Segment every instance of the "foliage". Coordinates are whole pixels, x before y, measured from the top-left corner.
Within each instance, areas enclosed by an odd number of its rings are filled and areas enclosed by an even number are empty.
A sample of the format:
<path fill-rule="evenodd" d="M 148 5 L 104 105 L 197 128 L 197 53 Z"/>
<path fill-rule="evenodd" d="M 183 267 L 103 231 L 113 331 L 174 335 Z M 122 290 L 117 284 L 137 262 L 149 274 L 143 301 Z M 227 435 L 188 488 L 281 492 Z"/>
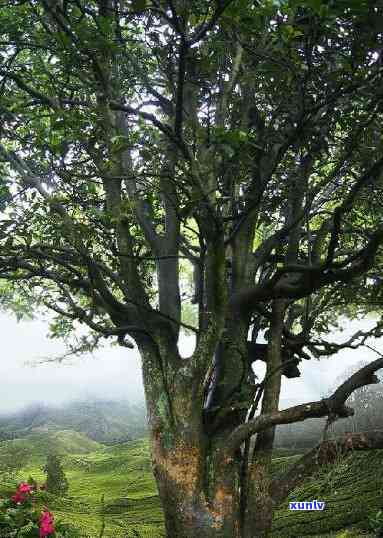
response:
<path fill-rule="evenodd" d="M 28 291 L 19 286 L 15 286 L 12 282 L 0 281 L 0 308 L 14 313 L 18 321 L 22 320 L 28 320 L 33 319 L 33 314 L 34 308 L 33 301 Z"/>
<path fill-rule="evenodd" d="M 375 532 L 375 536 L 379 538 L 383 537 L 383 510 L 378 510 L 375 514 L 370 516 L 369 519 L 370 528 Z"/>
<path fill-rule="evenodd" d="M 26 463 L 30 452 L 28 447 L 24 446 L 8 445 L 6 451 L 1 452 L 0 465 L 0 474 L 7 479 L 11 479 L 14 478 L 18 470 L 23 467 Z"/>
<path fill-rule="evenodd" d="M 184 270 L 190 273 L 205 249 L 200 184 L 214 173 L 214 212 L 223 218 L 223 233 L 229 238 L 248 205 L 255 170 L 266 175 L 256 189 L 262 198 L 254 241 L 258 248 L 274 236 L 286 214 L 286 201 L 291 201 L 290 181 L 304 155 L 311 155 L 310 172 L 304 195 L 310 204 L 309 229 L 300 221 L 301 239 L 297 256 L 303 264 L 314 244 L 321 259 L 330 238 L 318 235 L 331 210 L 341 205 L 356 176 L 364 171 L 372 154 L 379 160 L 380 94 L 375 92 L 379 75 L 379 34 L 380 8 L 361 3 L 315 2 L 259 2 L 256 6 L 237 1 L 228 4 L 217 27 L 190 47 L 185 75 L 185 107 L 195 112 L 184 115 L 182 137 L 170 130 L 175 120 L 174 104 L 179 97 L 173 79 L 179 57 L 177 28 L 162 11 L 152 17 L 149 4 L 143 1 L 139 10 L 132 3 L 130 16 L 119 12 L 111 19 L 97 11 L 97 3 L 64 6 L 62 15 L 24 1 L 2 11 L 3 45 L 1 75 L 8 90 L 2 98 L 3 131 L 1 182 L 3 206 L 2 229 L 4 271 L 8 274 L 7 256 L 15 262 L 15 254 L 38 266 L 38 259 L 48 259 L 52 270 L 43 274 L 32 265 L 16 268 L 12 278 L 24 283 L 16 288 L 10 279 L 1 295 L 6 306 L 22 316 L 34 296 L 33 308 L 51 306 L 58 317 L 50 324 L 53 337 L 70 336 L 79 320 L 109 338 L 116 330 L 116 319 L 110 321 L 106 304 L 93 304 L 95 297 L 82 285 L 88 271 L 79 246 L 85 247 L 118 301 L 127 293 L 115 275 L 123 270 L 115 240 L 118 223 L 126 222 L 132 232 L 130 255 L 137 265 L 137 275 L 153 306 L 158 304 L 155 252 L 143 216 L 154 221 L 153 233 L 163 234 L 171 193 L 165 191 L 161 177 L 170 141 L 178 163 L 174 177 L 183 244 Z M 369 277 L 313 293 L 311 323 L 314 331 L 324 334 L 335 322 L 340 310 L 352 317 L 376 309 L 381 299 L 377 280 L 381 259 L 379 254 Z M 371 177 L 350 206 L 342 233 L 338 264 L 345 262 L 344 253 L 359 252 L 379 222 L 380 209 L 379 180 Z M 132 150 L 134 156 L 129 165 L 137 183 L 133 189 L 120 188 L 121 204 L 111 207 L 106 178 Z M 204 19 L 203 2 L 192 2 L 185 14 L 195 31 Z M 198 318 L 189 297 L 181 302 L 184 324 L 193 325 Z M 112 113 L 127 125 L 109 125 L 104 100 Z M 29 167 L 47 191 L 25 180 Z M 77 348 L 83 352 L 99 343 L 89 336 Z M 262 275 L 278 267 L 275 259 L 264 264 Z M 287 241 L 276 246 L 276 257 L 286 255 Z M 190 291 L 192 282 L 184 272 L 180 285 Z M 264 161 L 275 162 L 269 171 L 252 165 Z M 21 151 L 25 159 L 17 163 L 11 155 Z M 23 65 L 28 65 L 28 82 L 23 79 Z M 144 104 L 149 101 L 155 112 L 152 116 Z M 63 31 L 60 15 L 67 21 L 67 32 Z M 235 58 L 240 58 L 239 70 L 235 71 Z M 206 3 L 206 15 L 213 9 Z"/>
<path fill-rule="evenodd" d="M 59 456 L 55 454 L 48 454 L 47 461 L 43 471 L 46 473 L 46 488 L 48 492 L 63 496 L 67 493 L 69 485 L 62 466 L 61 460 Z"/>
<path fill-rule="evenodd" d="M 36 507 L 41 496 L 37 489 L 37 483 L 32 484 L 24 483 L 19 484 L 16 493 L 10 498 L 0 499 L 0 530 L 2 538 L 44 538 L 48 537 L 53 538 L 80 538 L 80 534 L 72 525 L 59 522 L 54 522 L 54 517 L 45 507 L 42 511 Z"/>

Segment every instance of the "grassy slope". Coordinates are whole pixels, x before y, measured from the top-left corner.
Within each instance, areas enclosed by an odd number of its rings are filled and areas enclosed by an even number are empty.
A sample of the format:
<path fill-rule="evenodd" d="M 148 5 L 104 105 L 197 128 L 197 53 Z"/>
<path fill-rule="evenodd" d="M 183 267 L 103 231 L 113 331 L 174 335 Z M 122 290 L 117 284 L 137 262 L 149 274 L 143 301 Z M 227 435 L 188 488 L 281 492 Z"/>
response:
<path fill-rule="evenodd" d="M 368 515 L 376 513 L 378 509 L 383 508 L 383 451 L 376 450 L 368 452 L 356 452 L 341 460 L 336 464 L 322 468 L 320 473 L 293 491 L 287 500 L 278 509 L 274 517 L 273 538 L 294 538 L 302 536 L 366 536 L 368 527 L 367 522 Z M 314 499 L 326 502 L 326 509 L 322 512 L 292 512 L 287 509 L 289 501 L 309 501 Z M 275 468 L 281 471 L 295 460 L 298 456 L 274 459 Z M 350 529 L 347 533 L 344 529 Z"/>
<path fill-rule="evenodd" d="M 133 530 L 137 530 L 142 538 L 160 538 L 163 534 L 163 518 L 157 493 L 152 474 L 147 440 L 139 440 L 109 447 L 90 441 L 84 435 L 68 431 L 51 434 L 34 434 L 26 439 L 10 441 L 6 443 L 29 443 L 31 457 L 19 473 L 20 480 L 32 476 L 41 484 L 45 479 L 42 469 L 46 454 L 52 446 L 63 455 L 63 464 L 70 486 L 67 498 L 49 497 L 48 506 L 54 513 L 56 518 L 73 524 L 83 532 L 84 538 L 98 538 L 101 527 L 101 496 L 104 495 L 105 529 L 104 538 L 125 538 L 137 536 Z M 2 492 L 0 484 L 0 494 L 9 492 L 9 485 L 5 483 Z M 0 458 L 2 448 L 3 442 L 0 446 Z"/>
<path fill-rule="evenodd" d="M 125 538 L 137 536 L 133 531 L 138 531 L 141 538 L 160 538 L 163 534 L 163 520 L 155 485 L 151 472 L 147 440 L 139 440 L 110 447 L 96 444 L 80 434 L 64 431 L 47 436 L 35 435 L 28 439 L 31 457 L 20 473 L 20 479 L 31 475 L 41 481 L 45 478 L 40 468 L 44 462 L 44 455 L 53 444 L 58 452 L 65 454 L 63 462 L 70 486 L 69 497 L 65 499 L 51 498 L 48 504 L 58 518 L 72 523 L 82 530 L 85 538 L 98 538 L 101 526 L 101 497 L 104 493 L 105 530 L 104 538 Z M 364 537 L 363 526 L 368 509 L 375 512 L 383 503 L 383 450 L 368 453 L 356 453 L 343 462 L 322 470 L 321 474 L 293 492 L 288 500 L 325 500 L 327 504 L 326 512 L 312 512 L 294 513 L 287 510 L 288 501 L 276 511 L 272 538 L 294 538 L 308 536 L 336 537 Z M 274 459 L 275 472 L 283 471 L 298 456 L 285 456 Z M 339 534 L 335 531 L 360 523 L 354 532 Z M 0 457 L 4 445 L 0 443 Z"/>
<path fill-rule="evenodd" d="M 33 459 L 45 456 L 50 452 L 55 452 L 61 455 L 76 453 L 89 453 L 97 450 L 103 446 L 99 443 L 90 439 L 86 435 L 70 430 L 64 430 L 62 431 L 52 432 L 48 434 L 44 432 L 35 432 L 24 438 L 0 442 L 0 457 L 10 449 L 15 450 L 16 448 L 24 450 L 27 449 L 31 459 Z"/>

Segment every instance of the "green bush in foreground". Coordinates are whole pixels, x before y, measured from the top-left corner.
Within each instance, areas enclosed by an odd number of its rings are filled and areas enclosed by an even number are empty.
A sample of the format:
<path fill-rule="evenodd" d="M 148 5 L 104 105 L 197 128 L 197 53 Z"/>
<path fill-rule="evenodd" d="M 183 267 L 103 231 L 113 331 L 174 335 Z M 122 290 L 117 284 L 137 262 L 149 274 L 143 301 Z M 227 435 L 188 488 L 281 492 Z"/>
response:
<path fill-rule="evenodd" d="M 45 506 L 41 510 L 41 503 L 45 495 L 38 491 L 37 484 L 33 480 L 33 483 L 21 482 L 14 494 L 9 498 L 0 498 L 0 537 L 6 538 L 80 538 L 80 534 L 72 525 L 55 522 L 53 514 Z"/>
<path fill-rule="evenodd" d="M 376 514 L 370 516 L 369 519 L 370 528 L 374 531 L 377 538 L 383 538 L 383 510 L 379 510 Z"/>

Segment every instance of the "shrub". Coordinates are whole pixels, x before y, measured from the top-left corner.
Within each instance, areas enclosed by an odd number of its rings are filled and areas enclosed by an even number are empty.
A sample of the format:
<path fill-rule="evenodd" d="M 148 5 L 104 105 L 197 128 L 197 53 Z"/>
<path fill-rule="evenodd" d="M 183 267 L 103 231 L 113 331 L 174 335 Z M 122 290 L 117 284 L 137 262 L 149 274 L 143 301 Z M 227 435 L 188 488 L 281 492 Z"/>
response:
<path fill-rule="evenodd" d="M 0 534 L 1 538 L 80 538 L 80 534 L 73 526 L 54 521 L 54 516 L 45 506 L 42 510 L 37 508 L 38 502 L 41 501 L 37 483 L 34 481 L 30 483 L 24 482 L 19 485 L 14 493 L 10 498 L 0 498 Z"/>
<path fill-rule="evenodd" d="M 68 490 L 68 482 L 64 472 L 60 458 L 54 454 L 49 454 L 47 458 L 47 462 L 44 468 L 44 472 L 47 474 L 46 485 L 46 490 L 50 493 L 57 495 L 65 495 Z"/>
<path fill-rule="evenodd" d="M 376 514 L 369 517 L 369 522 L 371 530 L 373 530 L 377 538 L 383 538 L 383 510 L 379 510 Z"/>

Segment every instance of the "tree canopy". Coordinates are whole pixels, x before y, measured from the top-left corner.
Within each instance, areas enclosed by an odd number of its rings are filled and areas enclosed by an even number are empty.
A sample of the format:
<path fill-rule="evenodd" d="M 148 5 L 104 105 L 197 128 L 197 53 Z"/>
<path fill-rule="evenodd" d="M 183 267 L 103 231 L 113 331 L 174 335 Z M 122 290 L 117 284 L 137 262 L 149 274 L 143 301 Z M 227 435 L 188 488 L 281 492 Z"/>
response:
<path fill-rule="evenodd" d="M 253 284 L 252 275 L 262 272 L 257 289 L 248 298 L 250 311 L 260 299 L 277 294 L 298 300 L 331 284 L 334 289 L 321 300 L 350 309 L 378 300 L 374 267 L 361 295 L 360 279 L 351 290 L 360 300 L 350 302 L 350 282 L 365 274 L 381 241 L 380 203 L 381 142 L 380 131 L 381 93 L 380 7 L 361 3 L 271 2 L 250 5 L 246 2 L 180 4 L 176 12 L 164 3 L 52 2 L 14 2 L 2 11 L 2 100 L 2 224 L 4 269 L 16 269 L 13 278 L 29 277 L 30 285 L 43 290 L 43 301 L 59 311 L 61 322 L 54 328 L 59 333 L 71 326 L 61 318 L 62 310 L 107 336 L 119 331 L 119 313 L 138 320 L 137 306 L 147 311 L 159 304 L 163 319 L 180 320 L 178 272 L 179 255 L 194 266 L 197 284 L 215 236 L 223 238 L 222 250 L 231 264 L 232 289 L 237 291 L 245 269 L 236 267 L 238 236 L 253 234 L 246 257 L 248 286 Z M 159 276 L 160 298 L 152 274 L 158 267 L 171 285 Z M 313 316 L 317 325 L 325 317 L 322 303 Z M 199 296 L 201 286 L 196 286 L 195 300 L 204 314 Z M 103 281 L 112 297 L 96 288 Z M 92 266 L 93 277 L 86 279 L 88 265 Z M 42 275 L 41 260 L 50 261 Z"/>

